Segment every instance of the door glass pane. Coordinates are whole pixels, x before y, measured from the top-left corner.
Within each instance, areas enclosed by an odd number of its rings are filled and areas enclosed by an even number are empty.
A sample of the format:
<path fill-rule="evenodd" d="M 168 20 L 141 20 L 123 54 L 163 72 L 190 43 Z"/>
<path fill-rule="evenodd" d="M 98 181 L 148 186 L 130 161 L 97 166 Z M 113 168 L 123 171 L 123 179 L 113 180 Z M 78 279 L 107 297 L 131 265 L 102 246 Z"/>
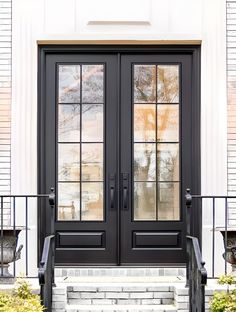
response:
<path fill-rule="evenodd" d="M 134 182 L 134 220 L 156 220 L 156 183 L 154 182 Z"/>
<path fill-rule="evenodd" d="M 134 104 L 134 142 L 155 142 L 156 140 L 156 105 L 144 104 Z"/>
<path fill-rule="evenodd" d="M 59 103 L 80 103 L 80 81 L 81 77 L 80 73 L 81 69 L 80 65 L 60 65 L 59 68 Z"/>
<path fill-rule="evenodd" d="M 158 123 L 157 132 L 157 141 L 160 142 L 178 142 L 179 140 L 179 105 L 157 105 L 157 125 Z"/>
<path fill-rule="evenodd" d="M 155 181 L 156 179 L 156 145 L 154 144 L 145 144 L 137 143 L 139 144 L 134 144 L 134 180 L 137 181 Z"/>
<path fill-rule="evenodd" d="M 179 65 L 173 65 L 155 64 L 145 65 L 134 65 L 133 72 L 133 124 L 133 185 L 134 189 L 133 216 L 134 220 L 179 220 L 180 216 L 179 207 L 179 185 L 180 181 L 179 166 L 180 153 L 179 146 Z M 157 80 L 154 77 L 156 74 Z"/>
<path fill-rule="evenodd" d="M 180 217 L 179 212 L 179 184 L 178 182 L 174 183 L 165 183 L 162 182 L 158 183 L 159 194 L 158 199 L 158 220 L 179 220 Z"/>
<path fill-rule="evenodd" d="M 97 221 L 104 221 L 104 202 L 103 198 L 104 188 L 104 157 L 103 153 L 104 145 L 104 136 L 103 132 L 104 124 L 104 105 L 103 101 L 104 97 L 104 65 L 96 64 L 80 64 L 76 65 L 59 65 L 58 75 L 58 84 L 59 88 L 58 95 L 58 148 L 57 158 L 58 160 L 58 220 Z"/>
<path fill-rule="evenodd" d="M 61 220 L 80 220 L 80 184 L 78 183 L 60 183 L 59 181 L 58 186 L 58 219 Z"/>
<path fill-rule="evenodd" d="M 82 102 L 85 103 L 103 103 L 103 69 L 104 65 L 83 65 L 82 70 Z"/>
<path fill-rule="evenodd" d="M 80 145 L 78 144 L 59 144 L 58 147 L 58 180 L 61 181 L 79 181 L 80 179 Z"/>
<path fill-rule="evenodd" d="M 162 144 L 162 143 L 157 145 L 157 152 L 158 176 L 158 180 L 161 181 L 179 181 L 179 144 L 172 143 L 168 144 Z"/>
<path fill-rule="evenodd" d="M 157 85 L 158 83 L 157 93 L 158 103 L 178 103 L 179 101 L 179 66 L 177 65 L 158 65 L 157 68 Z"/>
<path fill-rule="evenodd" d="M 92 104 L 94 105 L 82 105 L 82 141 L 85 142 L 102 142 L 103 140 L 103 105 L 96 105 Z"/>
<path fill-rule="evenodd" d="M 102 181 L 103 179 L 103 144 L 97 143 L 99 144 L 89 143 L 85 143 L 87 144 L 82 144 L 82 180 L 85 181 Z"/>
<path fill-rule="evenodd" d="M 81 206 L 82 214 L 82 220 L 91 220 L 89 221 L 98 220 L 103 220 L 103 183 L 92 183 L 88 182 L 90 183 L 82 183 L 82 208 Z"/>
<path fill-rule="evenodd" d="M 66 104 L 66 105 L 61 104 L 58 108 L 58 138 L 59 142 L 79 142 L 80 140 L 80 105 L 74 104 L 75 105 L 70 105 Z"/>
<path fill-rule="evenodd" d="M 155 103 L 156 101 L 156 66 L 154 65 L 135 65 L 134 70 L 134 102 L 137 103 Z"/>

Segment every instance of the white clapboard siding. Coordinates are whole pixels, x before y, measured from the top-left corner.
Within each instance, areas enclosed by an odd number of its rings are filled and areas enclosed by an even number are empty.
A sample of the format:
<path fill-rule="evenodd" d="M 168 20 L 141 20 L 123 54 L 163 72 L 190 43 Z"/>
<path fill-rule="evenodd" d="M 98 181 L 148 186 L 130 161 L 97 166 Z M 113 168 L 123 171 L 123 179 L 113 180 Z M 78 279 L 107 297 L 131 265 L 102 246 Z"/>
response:
<path fill-rule="evenodd" d="M 228 125 L 227 129 L 228 137 L 228 194 L 231 195 L 236 196 L 236 0 L 227 0 L 227 6 L 226 10 L 227 18 L 227 23 L 226 27 L 227 35 L 227 82 L 228 104 Z M 229 214 L 230 224 L 236 224 L 236 200 L 231 200 L 228 205 L 229 205 Z"/>
<path fill-rule="evenodd" d="M 11 51 L 12 41 L 11 37 L 12 21 L 11 15 L 12 7 L 11 0 L 0 0 L 0 195 L 10 194 L 11 176 Z M 4 201 L 4 222 L 9 225 L 10 219 L 10 211 L 9 198 L 8 203 Z"/>

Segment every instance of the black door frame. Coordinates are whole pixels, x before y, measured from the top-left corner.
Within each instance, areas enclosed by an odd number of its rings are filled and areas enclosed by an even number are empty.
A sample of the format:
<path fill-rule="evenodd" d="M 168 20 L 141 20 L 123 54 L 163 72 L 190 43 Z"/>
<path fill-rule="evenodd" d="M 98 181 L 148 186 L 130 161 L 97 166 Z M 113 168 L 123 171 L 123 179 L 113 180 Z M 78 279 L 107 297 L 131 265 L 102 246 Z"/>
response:
<path fill-rule="evenodd" d="M 78 53 L 120 53 L 126 53 L 165 54 L 183 54 L 190 55 L 192 59 L 192 97 L 190 121 L 192 125 L 191 133 L 189 133 L 191 144 L 189 151 L 192 155 L 192 162 L 188 168 L 185 168 L 189 173 L 189 179 L 184 184 L 191 188 L 193 194 L 200 194 L 201 188 L 201 167 L 200 134 L 200 61 L 200 45 L 114 45 L 39 45 L 38 50 L 38 173 L 38 194 L 50 192 L 45 186 L 45 177 L 47 170 L 45 158 L 45 133 L 44 129 L 45 117 L 45 95 L 46 59 L 47 55 L 59 53 L 67 54 Z M 50 223 L 50 208 L 48 204 L 44 202 L 39 205 L 38 214 L 38 236 L 39 240 L 38 249 L 38 257 L 41 253 L 44 237 L 49 233 Z M 201 222 L 202 216 L 201 207 L 198 207 L 198 210 L 194 209 L 193 220 L 192 220 L 194 231 L 193 235 L 197 236 L 201 241 Z"/>

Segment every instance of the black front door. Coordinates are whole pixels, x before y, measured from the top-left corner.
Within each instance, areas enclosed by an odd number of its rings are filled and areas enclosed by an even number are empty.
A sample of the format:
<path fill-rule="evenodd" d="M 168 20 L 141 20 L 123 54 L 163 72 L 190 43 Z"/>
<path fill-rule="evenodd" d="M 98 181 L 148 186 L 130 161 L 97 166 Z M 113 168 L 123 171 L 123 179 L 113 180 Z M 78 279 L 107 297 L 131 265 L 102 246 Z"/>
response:
<path fill-rule="evenodd" d="M 41 52 L 40 70 L 39 131 L 39 192 L 46 192 L 51 186 L 55 186 L 57 197 L 55 221 L 56 241 L 56 263 L 62 265 L 135 265 L 180 264 L 185 262 L 185 220 L 183 195 L 185 188 L 191 186 L 197 193 L 200 179 L 190 164 L 199 165 L 199 121 L 197 48 L 185 46 L 185 50 L 174 48 L 152 48 L 141 51 L 132 47 L 121 48 L 105 47 L 56 48 L 42 47 Z M 50 224 L 46 209 L 42 205 L 40 229 L 45 235 Z"/>

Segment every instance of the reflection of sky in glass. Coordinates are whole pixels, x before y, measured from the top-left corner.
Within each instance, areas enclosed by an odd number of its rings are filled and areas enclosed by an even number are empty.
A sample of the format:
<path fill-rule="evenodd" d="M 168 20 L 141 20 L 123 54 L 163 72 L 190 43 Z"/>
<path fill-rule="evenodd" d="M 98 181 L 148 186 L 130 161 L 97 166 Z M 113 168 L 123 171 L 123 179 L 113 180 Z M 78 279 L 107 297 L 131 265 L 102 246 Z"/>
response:
<path fill-rule="evenodd" d="M 82 102 L 85 103 L 103 103 L 103 69 L 104 65 L 82 65 Z"/>
<path fill-rule="evenodd" d="M 59 103 L 79 103 L 80 101 L 80 65 L 60 65 L 59 68 Z"/>
<path fill-rule="evenodd" d="M 85 142 L 102 142 L 103 140 L 103 105 L 97 105 L 94 104 L 90 105 L 82 105 L 82 141 Z"/>
<path fill-rule="evenodd" d="M 58 140 L 61 142 L 79 142 L 80 138 L 80 106 L 75 104 L 71 105 L 65 105 L 61 104 L 58 108 L 59 112 L 58 129 Z"/>

